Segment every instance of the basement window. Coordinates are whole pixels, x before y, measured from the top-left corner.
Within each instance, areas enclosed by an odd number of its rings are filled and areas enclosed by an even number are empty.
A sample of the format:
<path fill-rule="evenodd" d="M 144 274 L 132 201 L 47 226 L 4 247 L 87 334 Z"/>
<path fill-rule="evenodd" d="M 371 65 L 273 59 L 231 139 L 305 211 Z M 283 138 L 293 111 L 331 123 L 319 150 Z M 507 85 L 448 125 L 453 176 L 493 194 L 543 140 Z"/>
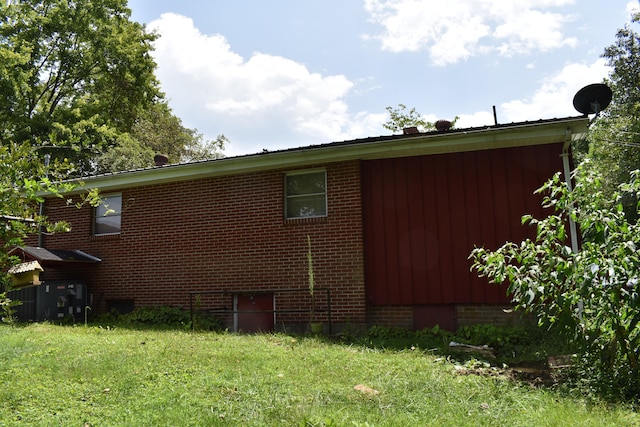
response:
<path fill-rule="evenodd" d="M 94 216 L 93 233 L 95 236 L 120 234 L 121 228 L 122 194 L 113 194 L 111 195 L 102 196 L 102 202 L 94 210 Z"/>
<path fill-rule="evenodd" d="M 324 217 L 327 216 L 326 170 L 313 170 L 311 171 L 305 171 L 289 173 L 285 175 L 285 218 L 289 219 L 302 218 Z"/>

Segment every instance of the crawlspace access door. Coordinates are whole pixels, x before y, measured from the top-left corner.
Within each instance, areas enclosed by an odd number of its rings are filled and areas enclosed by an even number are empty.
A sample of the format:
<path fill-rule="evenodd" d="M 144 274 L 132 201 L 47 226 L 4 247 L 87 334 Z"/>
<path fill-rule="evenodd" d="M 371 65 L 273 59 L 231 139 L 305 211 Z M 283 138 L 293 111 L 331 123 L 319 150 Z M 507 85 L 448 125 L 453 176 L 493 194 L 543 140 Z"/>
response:
<path fill-rule="evenodd" d="M 275 323 L 274 320 L 274 297 L 273 293 L 258 293 L 256 294 L 236 294 L 234 298 L 235 311 L 234 322 L 234 329 L 239 332 L 252 333 L 273 331 Z"/>

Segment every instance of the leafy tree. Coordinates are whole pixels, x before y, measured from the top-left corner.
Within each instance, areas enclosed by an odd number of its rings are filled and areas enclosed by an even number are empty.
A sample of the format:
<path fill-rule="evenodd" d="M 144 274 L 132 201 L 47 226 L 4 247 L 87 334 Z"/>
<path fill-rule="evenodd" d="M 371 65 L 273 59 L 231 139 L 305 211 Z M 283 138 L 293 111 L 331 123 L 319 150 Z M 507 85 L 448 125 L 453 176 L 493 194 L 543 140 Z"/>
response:
<path fill-rule="evenodd" d="M 6 293 L 10 288 L 10 279 L 6 271 L 18 261 L 8 255 L 9 250 L 16 246 L 22 245 L 23 240 L 26 236 L 43 231 L 48 232 L 66 231 L 69 227 L 65 222 L 50 223 L 40 210 L 40 204 L 43 200 L 43 194 L 61 197 L 63 192 L 72 190 L 76 185 L 69 183 L 58 183 L 66 174 L 70 164 L 57 161 L 45 166 L 37 154 L 28 143 L 20 144 L 7 143 L 0 146 L 0 242 L 1 246 L 0 251 L 0 315 L 6 319 L 11 319 L 10 311 L 13 303 L 7 299 Z M 95 205 L 99 200 L 97 191 L 91 191 L 84 194 L 84 201 Z"/>
<path fill-rule="evenodd" d="M 640 167 L 640 36 L 632 29 L 632 25 L 640 22 L 640 13 L 636 13 L 632 18 L 632 23 L 619 30 L 614 44 L 606 48 L 603 57 L 607 59 L 612 71 L 606 82 L 612 90 L 613 98 L 610 106 L 601 113 L 591 126 L 589 134 L 590 150 L 587 157 L 593 160 L 590 164 L 602 178 L 605 191 L 612 193 L 618 189 L 619 184 L 629 181 L 631 171 Z M 633 212 L 634 199 L 625 204 Z"/>
<path fill-rule="evenodd" d="M 115 144 L 107 151 L 92 158 L 93 173 L 100 174 L 118 171 L 133 170 L 153 166 L 154 151 L 150 148 L 146 147 L 128 134 L 121 134 L 118 138 Z"/>
<path fill-rule="evenodd" d="M 123 168 L 149 166 L 160 143 L 176 162 L 198 155 L 214 155 L 209 150 L 221 147 L 203 144 L 202 137 L 196 131 L 184 128 L 165 103 L 155 75 L 156 64 L 151 55 L 156 34 L 147 32 L 144 26 L 131 20 L 126 0 L 14 0 L 0 5 L 0 143 L 28 143 L 35 147 L 56 147 L 50 150 L 41 148 L 40 154 L 47 153 L 58 159 L 69 159 L 79 175 L 116 170 Z"/>
<path fill-rule="evenodd" d="M 574 176 L 576 185 L 572 192 L 558 174 L 538 191 L 547 193 L 543 204 L 554 212 L 543 220 L 524 216 L 522 221 L 536 227 L 536 238 L 517 243 L 509 242 L 494 251 L 479 247 L 472 252 L 473 269 L 493 283 L 508 283 L 507 289 L 516 308 L 535 315 L 540 323 L 564 333 L 580 351 L 578 363 L 582 384 L 613 397 L 632 399 L 637 405 L 640 401 L 640 266 L 640 156 L 640 37 L 630 26 L 640 21 L 640 14 L 634 14 L 631 24 L 618 31 L 615 42 L 603 52 L 613 70 L 606 82 L 613 91 L 612 103 L 592 122 L 587 137 L 588 153 L 577 151 L 580 164 Z M 581 233 L 581 246 L 576 252 L 567 245 L 567 222 L 575 221 Z"/>
<path fill-rule="evenodd" d="M 138 115 L 161 96 L 154 73 L 156 65 L 150 54 L 155 35 L 147 33 L 142 25 L 129 21 L 130 11 L 126 6 L 126 0 L 21 0 L 7 3 L 0 8 L 0 58 L 9 58 L 8 62 L 0 61 L 0 75 L 3 79 L 0 116 L 3 141 L 28 142 L 34 146 L 42 146 L 48 143 L 67 149 L 50 151 L 52 156 L 72 159 L 82 172 L 90 171 L 92 157 L 114 145 L 121 133 L 130 131 Z"/>
<path fill-rule="evenodd" d="M 402 133 L 405 128 L 412 127 L 416 127 L 421 132 L 436 130 L 438 122 L 434 123 L 425 120 L 421 114 L 417 112 L 415 108 L 408 110 L 404 104 L 398 104 L 398 108 L 394 108 L 389 106 L 385 108 L 389 114 L 389 120 L 383 124 L 383 127 L 395 133 Z M 458 117 L 455 117 L 453 121 L 451 121 L 451 126 L 454 127 Z"/>
<path fill-rule="evenodd" d="M 222 156 L 221 152 L 227 139 L 222 134 L 214 141 L 203 142 L 203 136 L 195 130 L 184 127 L 181 120 L 173 115 L 168 105 L 164 102 L 158 102 L 142 114 L 134 125 L 131 134 L 133 138 L 140 142 L 141 146 L 148 148 L 152 152 L 166 154 L 171 162 L 185 162 L 218 158 Z"/>
<path fill-rule="evenodd" d="M 383 127 L 395 133 L 402 133 L 403 129 L 410 127 L 417 127 L 422 132 L 436 129 L 435 128 L 434 124 L 425 120 L 421 114 L 417 112 L 415 108 L 407 109 L 406 105 L 399 103 L 397 109 L 387 105 L 386 109 L 389 114 L 389 120 L 383 124 Z"/>
<path fill-rule="evenodd" d="M 198 134 L 195 139 L 196 144 L 191 145 L 183 156 L 183 161 L 191 162 L 192 161 L 198 161 L 222 158 L 224 157 L 222 150 L 229 141 L 227 137 L 223 134 L 218 135 L 215 140 L 211 140 L 203 141 L 202 135 Z"/>
<path fill-rule="evenodd" d="M 612 194 L 604 190 L 603 182 L 587 163 L 578 168 L 574 192 L 557 175 L 537 191 L 546 193 L 543 204 L 555 212 L 544 219 L 536 219 L 527 215 L 522 221 L 536 227 L 536 239 L 528 239 L 518 244 L 509 242 L 494 251 L 477 247 L 472 253 L 473 269 L 493 283 L 508 283 L 508 291 L 516 308 L 535 315 L 541 323 L 564 333 L 580 350 L 584 380 L 588 385 L 613 397 L 638 399 L 640 391 L 640 223 L 630 222 L 624 212 L 622 203 L 624 194 L 640 195 L 640 171 L 633 172 L 629 183 L 620 186 L 619 191 Z M 574 220 L 582 232 L 582 245 L 577 253 L 567 246 L 567 224 L 570 219 Z M 640 203 L 634 206 L 635 213 L 640 213 Z"/>

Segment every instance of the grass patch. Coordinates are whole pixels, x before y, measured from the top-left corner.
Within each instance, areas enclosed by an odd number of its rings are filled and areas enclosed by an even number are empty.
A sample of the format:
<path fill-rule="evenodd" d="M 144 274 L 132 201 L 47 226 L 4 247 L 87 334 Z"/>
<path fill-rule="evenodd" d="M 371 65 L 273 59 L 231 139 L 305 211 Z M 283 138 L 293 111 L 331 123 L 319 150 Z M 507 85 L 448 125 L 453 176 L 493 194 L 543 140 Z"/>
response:
<path fill-rule="evenodd" d="M 0 327 L 0 426 L 81 426 L 85 423 L 95 426 L 128 426 L 132 425 L 191 426 L 241 425 L 247 426 L 374 426 L 421 425 L 453 426 L 536 425 L 626 426 L 640 424 L 640 417 L 630 409 L 567 397 L 543 388 L 532 388 L 499 376 L 458 375 L 453 362 L 419 349 L 409 350 L 374 349 L 363 345 L 331 343 L 315 337 L 295 337 L 283 334 L 239 335 L 226 333 L 146 330 L 94 327 L 64 327 L 46 324 L 35 324 L 24 327 Z"/>

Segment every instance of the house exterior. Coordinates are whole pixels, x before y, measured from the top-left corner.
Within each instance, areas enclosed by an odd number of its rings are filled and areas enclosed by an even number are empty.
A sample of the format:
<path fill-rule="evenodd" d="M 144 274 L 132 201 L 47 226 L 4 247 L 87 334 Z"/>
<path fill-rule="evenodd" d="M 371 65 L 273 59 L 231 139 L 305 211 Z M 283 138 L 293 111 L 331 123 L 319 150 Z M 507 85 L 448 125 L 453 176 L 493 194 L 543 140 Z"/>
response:
<path fill-rule="evenodd" d="M 477 278 L 470 270 L 469 252 L 476 246 L 495 248 L 510 240 L 515 242 L 533 234 L 531 229 L 520 224 L 523 213 L 542 217 L 541 196 L 532 193 L 555 173 L 569 170 L 569 142 L 586 131 L 588 120 L 585 116 L 464 129 L 370 138 L 188 164 L 172 165 L 85 178 L 85 188 L 99 188 L 106 205 L 78 209 L 68 201 L 79 202 L 79 193 L 45 200 L 44 210 L 50 220 L 65 220 L 72 226 L 69 233 L 41 236 L 42 247 L 52 250 L 80 250 L 94 261 L 43 266 L 41 281 L 75 280 L 85 283 L 93 313 L 153 305 L 169 305 L 215 312 L 232 328 L 244 330 L 270 329 L 288 325 L 303 325 L 309 322 L 308 262 L 309 240 L 315 281 L 315 317 L 336 330 L 345 325 L 394 325 L 417 329 L 438 324 L 451 330 L 466 324 L 504 321 L 509 300 L 504 289 Z M 39 259 L 25 255 L 25 261 Z"/>

